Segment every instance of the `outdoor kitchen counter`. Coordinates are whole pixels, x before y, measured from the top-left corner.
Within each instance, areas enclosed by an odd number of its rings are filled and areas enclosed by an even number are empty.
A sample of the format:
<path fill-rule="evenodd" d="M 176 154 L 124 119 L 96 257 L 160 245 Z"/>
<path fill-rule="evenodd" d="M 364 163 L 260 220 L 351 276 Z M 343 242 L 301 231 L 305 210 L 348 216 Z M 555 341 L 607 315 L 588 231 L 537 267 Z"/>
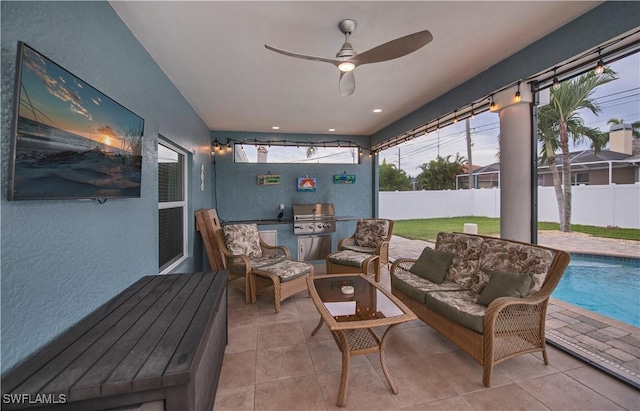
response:
<path fill-rule="evenodd" d="M 284 219 L 280 221 L 276 219 L 256 219 L 252 220 L 237 220 L 220 222 L 221 225 L 238 224 L 247 224 L 268 225 L 272 225 L 293 224 L 294 221 L 291 219 Z M 356 221 L 364 217 L 348 216 L 336 216 L 335 221 Z"/>
<path fill-rule="evenodd" d="M 244 220 L 224 221 L 220 221 L 221 225 L 238 224 L 249 224 L 266 225 L 289 224 L 293 223 L 293 219 L 284 219 L 280 221 L 276 219 L 257 219 L 253 220 Z"/>
<path fill-rule="evenodd" d="M 256 219 L 252 220 L 245 220 L 221 221 L 221 225 L 238 224 L 248 224 L 267 225 L 288 224 L 292 224 L 294 221 L 291 219 L 284 219 L 280 221 L 276 219 Z M 336 216 L 334 221 L 356 221 L 364 217 L 348 216 Z"/>

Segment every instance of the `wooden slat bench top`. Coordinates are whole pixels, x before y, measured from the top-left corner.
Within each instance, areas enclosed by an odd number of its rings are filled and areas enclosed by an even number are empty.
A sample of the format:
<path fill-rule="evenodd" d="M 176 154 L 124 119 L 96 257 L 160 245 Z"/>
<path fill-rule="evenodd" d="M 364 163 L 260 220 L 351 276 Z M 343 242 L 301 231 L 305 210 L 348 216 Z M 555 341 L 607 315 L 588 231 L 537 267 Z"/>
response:
<path fill-rule="evenodd" d="M 226 293 L 227 271 L 145 276 L 100 307 L 2 378 L 2 409 L 23 409 L 35 406 L 34 400 L 46 398 L 59 402 L 53 409 L 99 409 L 167 398 L 167 393 L 194 380 L 194 366 L 202 355 L 217 312 L 224 303 L 224 327 L 226 331 Z M 21 395 L 32 403 L 11 403 L 7 398 L 17 398 Z"/>

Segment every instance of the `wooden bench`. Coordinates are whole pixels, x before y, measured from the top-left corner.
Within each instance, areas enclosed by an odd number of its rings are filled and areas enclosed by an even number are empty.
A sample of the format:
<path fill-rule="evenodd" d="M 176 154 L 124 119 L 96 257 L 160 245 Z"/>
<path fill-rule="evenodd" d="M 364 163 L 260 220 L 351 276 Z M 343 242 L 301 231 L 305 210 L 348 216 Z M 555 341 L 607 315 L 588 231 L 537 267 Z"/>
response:
<path fill-rule="evenodd" d="M 227 271 L 145 276 L 82 320 L 2 378 L 2 409 L 77 410 L 133 409 L 196 410 L 212 410 L 227 337 L 227 302 L 226 297 Z"/>

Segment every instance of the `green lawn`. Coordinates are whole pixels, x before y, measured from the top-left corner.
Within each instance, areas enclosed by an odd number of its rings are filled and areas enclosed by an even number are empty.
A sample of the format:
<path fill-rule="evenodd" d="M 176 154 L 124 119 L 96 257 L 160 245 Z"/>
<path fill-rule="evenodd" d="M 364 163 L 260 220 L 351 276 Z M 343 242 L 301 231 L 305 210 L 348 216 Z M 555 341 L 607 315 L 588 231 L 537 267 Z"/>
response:
<path fill-rule="evenodd" d="M 435 241 L 437 233 L 442 231 L 447 232 L 457 231 L 462 232 L 464 223 L 474 223 L 478 225 L 479 234 L 486 235 L 498 235 L 500 232 L 500 220 L 495 218 L 479 217 L 455 217 L 453 218 L 417 219 L 413 220 L 395 220 L 394 225 L 393 234 L 410 239 L 417 239 L 431 241 Z M 589 234 L 599 237 L 640 241 L 640 229 L 613 228 L 579 225 L 572 225 L 572 231 Z M 559 224 L 555 223 L 540 222 L 538 225 L 539 230 L 559 230 Z"/>

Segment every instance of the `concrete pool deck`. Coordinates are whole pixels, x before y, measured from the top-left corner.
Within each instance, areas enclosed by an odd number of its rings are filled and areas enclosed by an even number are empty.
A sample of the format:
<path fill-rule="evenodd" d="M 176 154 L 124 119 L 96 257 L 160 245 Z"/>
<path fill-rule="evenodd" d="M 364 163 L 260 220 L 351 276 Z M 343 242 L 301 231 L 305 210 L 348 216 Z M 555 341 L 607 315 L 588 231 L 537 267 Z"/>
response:
<path fill-rule="evenodd" d="M 548 308 L 546 326 L 546 335 L 549 342 L 559 348 L 570 352 L 583 360 L 616 376 L 640 389 L 640 328 L 617 321 L 551 297 Z M 592 254 L 622 257 L 640 258 L 640 242 L 635 241 L 600 238 L 580 233 L 563 233 L 555 231 L 538 231 L 538 244 L 564 250 L 571 253 Z M 390 245 L 391 260 L 401 257 L 417 258 L 426 246 L 434 247 L 434 243 L 420 240 L 411 240 L 393 235 Z"/>

